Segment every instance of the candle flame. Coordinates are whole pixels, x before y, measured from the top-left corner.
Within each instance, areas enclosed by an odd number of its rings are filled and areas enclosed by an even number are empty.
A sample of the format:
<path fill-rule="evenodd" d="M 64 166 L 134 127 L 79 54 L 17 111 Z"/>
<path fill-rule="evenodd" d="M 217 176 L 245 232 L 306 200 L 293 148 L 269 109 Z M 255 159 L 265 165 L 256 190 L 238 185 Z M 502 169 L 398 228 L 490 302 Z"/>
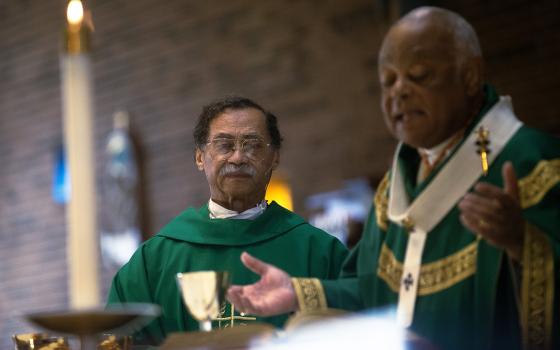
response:
<path fill-rule="evenodd" d="M 72 0 L 68 3 L 67 10 L 67 19 L 69 23 L 73 25 L 77 25 L 81 23 L 83 19 L 84 15 L 84 12 L 82 2 L 79 0 Z"/>

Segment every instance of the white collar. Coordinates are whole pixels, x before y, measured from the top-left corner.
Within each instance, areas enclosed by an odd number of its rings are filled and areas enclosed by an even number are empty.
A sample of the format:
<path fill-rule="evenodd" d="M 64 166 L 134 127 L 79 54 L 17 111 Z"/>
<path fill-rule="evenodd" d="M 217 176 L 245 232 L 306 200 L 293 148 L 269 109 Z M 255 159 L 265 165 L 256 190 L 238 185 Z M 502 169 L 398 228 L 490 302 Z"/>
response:
<path fill-rule="evenodd" d="M 440 155 L 440 154 L 450 143 L 454 141 L 455 135 L 451 136 L 451 137 L 437 145 L 429 149 L 425 148 L 418 148 L 418 152 L 426 156 L 426 159 L 429 163 L 431 167 L 436 160 Z M 444 158 L 455 148 L 453 147 L 446 150 L 446 154 L 442 157 Z"/>
<path fill-rule="evenodd" d="M 210 199 L 208 203 L 209 215 L 211 219 L 247 219 L 252 220 L 256 218 L 262 214 L 266 210 L 267 206 L 266 200 L 264 200 L 259 203 L 254 207 L 244 211 L 241 213 L 228 209 L 218 204 L 211 199 Z"/>

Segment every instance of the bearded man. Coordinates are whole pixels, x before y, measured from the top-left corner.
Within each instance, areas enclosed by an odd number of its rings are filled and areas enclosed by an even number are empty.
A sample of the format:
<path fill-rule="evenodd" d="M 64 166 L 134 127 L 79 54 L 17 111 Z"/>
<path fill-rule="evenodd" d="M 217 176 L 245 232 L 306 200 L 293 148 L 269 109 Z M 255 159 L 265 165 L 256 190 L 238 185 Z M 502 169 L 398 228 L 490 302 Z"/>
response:
<path fill-rule="evenodd" d="M 247 266 L 264 277 L 255 285 L 230 287 L 229 299 L 242 310 L 264 315 L 326 306 L 354 310 L 395 305 L 397 322 L 446 349 L 559 348 L 560 307 L 559 302 L 560 258 L 560 140 L 542 132 L 526 127 L 514 116 L 510 97 L 499 97 L 494 88 L 484 83 L 482 54 L 474 29 L 459 15 L 441 8 L 423 7 L 412 11 L 391 27 L 381 46 L 378 63 L 383 113 L 388 129 L 400 142 L 395 153 L 393 166 L 378 189 L 373 207 L 361 241 L 351 253 L 338 280 L 292 279 L 283 271 L 245 254 L 241 258 Z M 318 295 L 313 304 L 307 304 L 310 295 Z"/>
<path fill-rule="evenodd" d="M 234 284 L 254 283 L 259 277 L 245 269 L 239 260 L 240 253 L 247 251 L 277 265 L 292 275 L 325 279 L 336 278 L 348 251 L 336 238 L 310 225 L 302 218 L 274 202 L 268 204 L 264 198 L 272 172 L 278 165 L 282 138 L 278 129 L 276 117 L 251 100 L 240 97 L 228 97 L 204 107 L 194 131 L 196 165 L 200 171 L 204 171 L 210 190 L 210 201 L 199 208 L 189 208 L 174 219 L 157 234 L 142 245 L 127 264 L 115 275 L 108 299 L 108 303 L 145 302 L 160 304 L 163 314 L 134 337 L 137 343 L 160 344 L 169 332 L 198 330 L 198 324 L 186 311 L 175 279 L 176 273 L 207 270 L 228 271 Z M 254 321 L 266 322 L 281 327 L 288 316 L 284 315 L 260 319 L 248 314 L 241 314 L 227 304 L 214 326 L 227 326 Z"/>

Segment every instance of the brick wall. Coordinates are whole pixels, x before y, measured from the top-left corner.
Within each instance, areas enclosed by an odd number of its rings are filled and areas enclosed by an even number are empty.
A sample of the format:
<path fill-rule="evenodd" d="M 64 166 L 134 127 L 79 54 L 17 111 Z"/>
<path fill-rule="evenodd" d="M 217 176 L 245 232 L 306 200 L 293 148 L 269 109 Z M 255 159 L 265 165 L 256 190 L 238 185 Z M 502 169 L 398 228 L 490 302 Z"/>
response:
<path fill-rule="evenodd" d="M 197 1 L 173 0 L 96 0 L 91 3 L 96 29 L 92 58 L 95 75 L 96 97 L 95 131 L 98 165 L 102 164 L 104 139 L 111 128 L 113 111 L 124 108 L 131 113 L 133 131 L 142 154 L 144 174 L 144 231 L 149 236 L 187 206 L 198 206 L 209 198 L 204 176 L 196 170 L 192 160 L 192 129 L 202 105 L 217 97 L 230 93 L 248 95 L 277 114 L 286 140 L 279 171 L 289 178 L 293 187 L 296 211 L 303 211 L 302 199 L 311 194 L 337 188 L 343 179 L 364 175 L 378 177 L 386 170 L 394 143 L 385 130 L 379 110 L 376 70 L 376 53 L 387 24 L 380 0 L 296 0 L 274 1 L 228 0 Z M 9 334 L 30 329 L 18 316 L 26 311 L 66 307 L 67 302 L 64 207 L 54 204 L 50 197 L 54 149 L 62 139 L 58 55 L 65 1 L 6 0 L 0 4 L 0 347 L 10 347 Z M 445 1 L 471 21 L 479 33 L 488 62 L 489 77 L 502 92 L 512 94 L 519 115 L 529 124 L 560 133 L 559 108 L 550 102 L 560 99 L 560 78 L 557 72 L 560 36 L 560 10 L 557 0 L 492 2 L 463 0 Z"/>
<path fill-rule="evenodd" d="M 499 92 L 512 96 L 515 110 L 520 118 L 528 125 L 546 130 L 560 136 L 560 107 L 555 103 L 560 97 L 560 74 L 558 69 L 560 53 L 560 2 L 553 0 L 525 1 L 518 0 L 506 1 L 465 1 L 448 1 L 451 9 L 457 11 L 467 18 L 480 36 L 482 48 L 487 62 L 488 79 L 497 87 Z"/>
<path fill-rule="evenodd" d="M 65 305 L 67 300 L 66 283 L 67 269 L 65 255 L 64 208 L 54 205 L 50 199 L 50 186 L 52 166 L 52 151 L 61 138 L 61 117 L 58 58 L 59 18 L 60 2 L 3 1 L 0 5 L 0 257 L 0 347 L 7 349 L 10 344 L 9 335 L 13 332 L 26 329 L 22 323 L 20 314 L 24 311 Z"/>

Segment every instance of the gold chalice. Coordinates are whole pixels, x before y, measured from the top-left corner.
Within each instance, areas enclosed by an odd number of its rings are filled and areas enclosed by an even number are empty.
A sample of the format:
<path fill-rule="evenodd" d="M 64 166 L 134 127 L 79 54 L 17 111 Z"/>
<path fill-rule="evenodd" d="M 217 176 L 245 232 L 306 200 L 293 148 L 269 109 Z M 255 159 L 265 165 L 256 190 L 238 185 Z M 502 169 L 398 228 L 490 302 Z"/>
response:
<path fill-rule="evenodd" d="M 229 273 L 222 271 L 197 271 L 199 272 L 179 273 L 175 276 L 183 298 L 184 303 L 193 318 L 199 322 L 200 331 L 211 331 L 212 328 L 211 321 L 219 316 L 221 306 L 225 301 L 225 296 L 230 283 Z"/>

